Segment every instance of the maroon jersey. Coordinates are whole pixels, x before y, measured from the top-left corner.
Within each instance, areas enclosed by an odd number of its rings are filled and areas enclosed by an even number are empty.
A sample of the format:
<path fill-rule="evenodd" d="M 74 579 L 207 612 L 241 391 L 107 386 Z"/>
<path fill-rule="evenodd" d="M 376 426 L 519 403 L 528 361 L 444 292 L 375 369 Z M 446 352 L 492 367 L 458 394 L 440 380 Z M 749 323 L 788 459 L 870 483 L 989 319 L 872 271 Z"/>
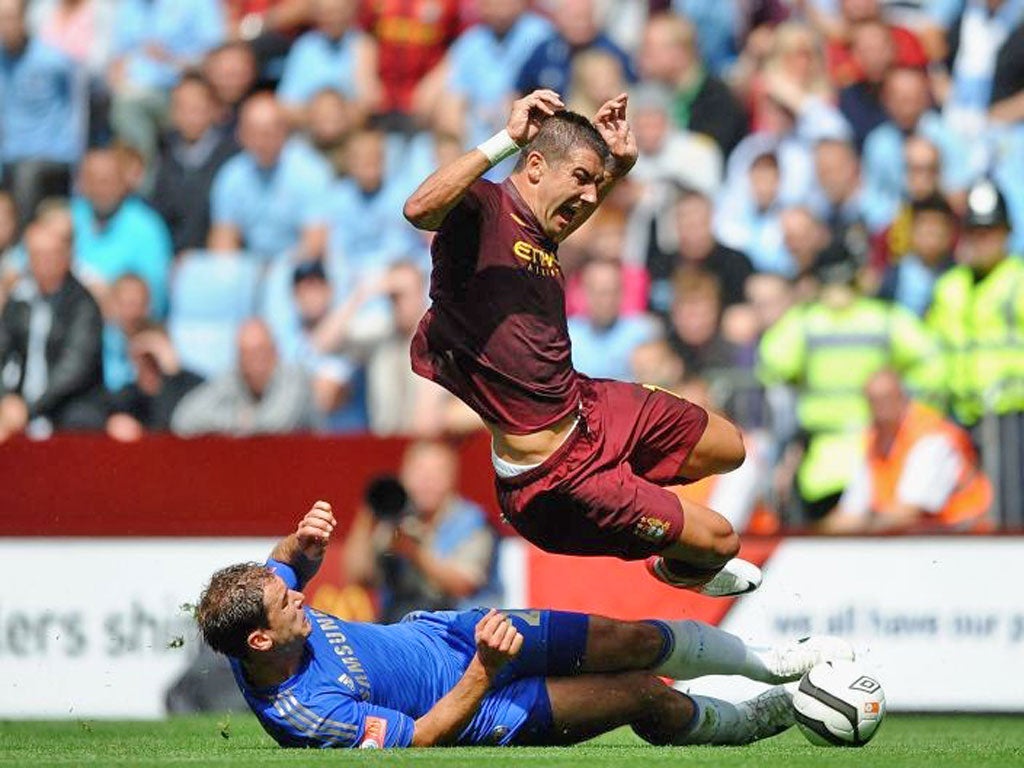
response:
<path fill-rule="evenodd" d="M 476 182 L 446 217 L 432 244 L 431 308 L 426 312 L 412 341 L 412 367 L 417 374 L 437 382 L 464 401 L 485 420 L 512 434 L 528 434 L 550 426 L 577 408 L 579 401 L 578 374 L 573 370 L 565 310 L 564 278 L 557 259 L 557 245 L 548 238 L 510 180 L 498 185 L 482 180 Z"/>

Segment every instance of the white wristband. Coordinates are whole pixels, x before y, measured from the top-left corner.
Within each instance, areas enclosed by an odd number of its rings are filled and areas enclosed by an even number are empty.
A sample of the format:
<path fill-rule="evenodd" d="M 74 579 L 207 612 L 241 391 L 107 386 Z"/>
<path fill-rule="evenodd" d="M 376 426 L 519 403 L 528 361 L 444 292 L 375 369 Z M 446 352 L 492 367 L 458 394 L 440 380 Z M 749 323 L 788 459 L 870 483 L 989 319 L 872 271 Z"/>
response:
<path fill-rule="evenodd" d="M 506 128 L 480 144 L 477 147 L 487 158 L 491 166 L 493 166 L 518 152 L 520 148 L 510 136 Z"/>

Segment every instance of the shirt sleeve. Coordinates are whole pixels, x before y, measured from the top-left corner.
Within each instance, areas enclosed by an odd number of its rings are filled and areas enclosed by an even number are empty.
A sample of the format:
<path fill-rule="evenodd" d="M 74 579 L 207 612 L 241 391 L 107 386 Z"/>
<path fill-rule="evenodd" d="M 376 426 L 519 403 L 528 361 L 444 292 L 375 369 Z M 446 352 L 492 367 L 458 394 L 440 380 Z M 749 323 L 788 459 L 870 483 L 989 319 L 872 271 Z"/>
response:
<path fill-rule="evenodd" d="M 212 184 L 210 196 L 210 206 L 212 223 L 218 225 L 223 224 L 240 225 L 240 218 L 232 203 L 235 198 L 232 188 L 233 175 L 233 168 L 230 162 L 218 171 Z"/>
<path fill-rule="evenodd" d="M 934 435 L 921 438 L 909 452 L 896 489 L 897 499 L 902 503 L 918 507 L 931 514 L 936 514 L 943 508 L 955 488 L 963 468 L 961 457 L 945 435 Z"/>
<path fill-rule="evenodd" d="M 401 712 L 355 700 L 349 696 L 335 693 L 326 693 L 316 696 L 309 707 L 305 707 L 296 700 L 290 700 L 291 708 L 284 716 L 290 727 L 310 745 L 323 748 L 360 748 L 364 749 L 409 747 L 412 743 L 415 725 L 411 717 Z"/>

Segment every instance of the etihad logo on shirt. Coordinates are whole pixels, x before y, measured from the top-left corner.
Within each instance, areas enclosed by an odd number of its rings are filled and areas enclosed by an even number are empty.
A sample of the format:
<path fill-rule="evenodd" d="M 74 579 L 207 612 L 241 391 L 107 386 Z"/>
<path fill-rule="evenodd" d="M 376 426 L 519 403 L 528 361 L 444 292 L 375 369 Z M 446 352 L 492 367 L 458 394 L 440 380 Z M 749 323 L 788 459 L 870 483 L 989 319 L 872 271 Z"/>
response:
<path fill-rule="evenodd" d="M 513 246 L 513 254 L 524 263 L 529 271 L 540 276 L 551 277 L 557 277 L 561 275 L 560 265 L 555 254 L 525 241 L 519 240 Z"/>

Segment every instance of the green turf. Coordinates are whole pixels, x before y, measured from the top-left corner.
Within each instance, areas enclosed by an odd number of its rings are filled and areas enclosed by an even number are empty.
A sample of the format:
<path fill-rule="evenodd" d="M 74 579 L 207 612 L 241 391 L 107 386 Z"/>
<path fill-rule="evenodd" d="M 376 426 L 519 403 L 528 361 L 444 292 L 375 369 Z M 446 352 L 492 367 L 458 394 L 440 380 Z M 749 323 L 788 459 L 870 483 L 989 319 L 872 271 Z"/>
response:
<path fill-rule="evenodd" d="M 538 768 L 605 767 L 646 768 L 687 765 L 762 768 L 815 768 L 819 766 L 919 766 L 923 768 L 948 768 L 952 766 L 1024 766 L 1024 717 L 974 716 L 942 717 L 889 716 L 875 741 L 861 750 L 813 747 L 795 730 L 770 740 L 745 748 L 653 748 L 640 743 L 629 731 L 619 731 L 582 746 L 570 748 L 469 748 L 428 750 L 327 752 L 278 749 L 249 715 L 174 718 L 165 722 L 68 721 L 64 722 L 0 722 L 0 764 L 40 768 L 53 765 L 136 766 L 231 766 L 324 765 L 340 762 L 364 765 L 402 765 L 463 767 L 534 766 Z"/>

